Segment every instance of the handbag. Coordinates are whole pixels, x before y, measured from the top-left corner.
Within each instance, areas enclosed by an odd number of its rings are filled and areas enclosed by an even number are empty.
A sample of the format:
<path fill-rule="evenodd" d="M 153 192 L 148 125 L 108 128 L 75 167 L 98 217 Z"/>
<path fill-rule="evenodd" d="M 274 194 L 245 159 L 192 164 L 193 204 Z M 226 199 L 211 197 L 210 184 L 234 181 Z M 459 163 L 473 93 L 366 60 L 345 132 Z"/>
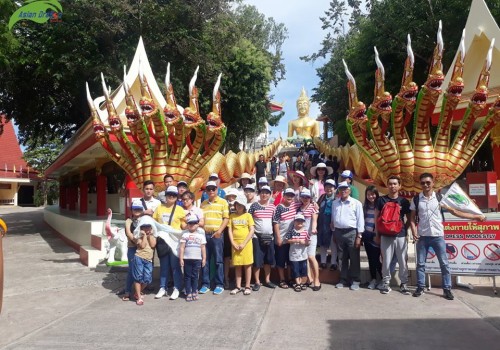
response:
<path fill-rule="evenodd" d="M 172 252 L 172 250 L 170 246 L 165 242 L 165 240 L 160 237 L 157 237 L 156 248 L 157 254 L 159 258 L 161 258 L 167 255 Z M 175 203 L 170 216 L 169 219 L 168 225 L 170 226 L 175 212 L 175 209 L 177 205 L 177 203 Z"/>

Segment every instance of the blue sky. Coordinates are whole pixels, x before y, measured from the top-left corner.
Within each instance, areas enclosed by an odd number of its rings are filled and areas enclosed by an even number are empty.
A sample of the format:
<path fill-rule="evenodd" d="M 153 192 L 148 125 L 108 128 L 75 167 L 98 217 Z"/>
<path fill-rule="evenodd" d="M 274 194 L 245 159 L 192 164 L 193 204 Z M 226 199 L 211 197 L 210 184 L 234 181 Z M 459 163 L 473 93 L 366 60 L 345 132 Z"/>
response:
<path fill-rule="evenodd" d="M 277 127 L 271 128 L 271 137 L 279 137 L 279 132 L 284 139 L 287 135 L 288 122 L 297 117 L 296 102 L 302 88 L 305 88 L 310 97 L 312 93 L 312 89 L 318 85 L 319 79 L 316 74 L 316 69 L 322 66 L 326 61 L 318 60 L 314 64 L 302 61 L 299 57 L 312 54 L 320 49 L 325 33 L 321 28 L 322 23 L 319 18 L 329 8 L 329 0 L 300 1 L 294 0 L 245 0 L 246 4 L 253 5 L 267 17 L 273 17 L 276 22 L 284 23 L 288 30 L 288 37 L 283 46 L 283 54 L 286 71 L 285 79 L 280 82 L 277 87 L 272 86 L 272 93 L 276 102 L 284 103 L 285 114 Z M 310 109 L 310 116 L 315 118 L 320 115 L 319 106 L 313 102 Z M 322 122 L 319 129 L 322 130 Z"/>

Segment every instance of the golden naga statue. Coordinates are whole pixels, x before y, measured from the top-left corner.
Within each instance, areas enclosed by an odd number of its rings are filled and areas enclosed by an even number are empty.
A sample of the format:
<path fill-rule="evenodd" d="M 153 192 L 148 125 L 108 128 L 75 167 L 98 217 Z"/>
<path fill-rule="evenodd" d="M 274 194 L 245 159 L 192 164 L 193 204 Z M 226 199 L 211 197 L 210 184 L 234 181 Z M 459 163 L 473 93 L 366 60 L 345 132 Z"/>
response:
<path fill-rule="evenodd" d="M 347 127 L 351 137 L 363 154 L 363 161 L 359 163 L 359 157 L 348 148 L 344 147 L 338 152 L 324 143 L 315 141 L 322 152 L 329 154 L 340 154 L 343 162 L 357 167 L 360 172 L 368 173 L 370 177 L 375 183 L 384 186 L 386 179 L 393 174 L 402 177 L 402 193 L 409 196 L 420 191 L 419 176 L 426 171 L 434 175 L 437 189 L 447 186 L 456 180 L 465 169 L 490 132 L 500 121 L 500 96 L 488 107 L 488 87 L 494 42 L 493 38 L 475 90 L 460 124 L 452 140 L 452 129 L 453 115 L 460 100 L 464 88 L 463 73 L 465 55 L 464 40 L 464 33 L 449 85 L 444 94 L 437 130 L 432 135 L 430 122 L 438 99 L 443 93 L 441 88 L 444 78 L 442 63 L 443 42 L 440 22 L 432 64 L 426 81 L 419 91 L 413 80 L 414 59 L 409 35 L 407 49 L 408 57 L 406 61 L 400 90 L 393 100 L 392 95 L 384 90 L 385 72 L 375 47 L 375 59 L 378 67 L 375 77 L 375 98 L 367 110 L 364 103 L 358 100 L 355 80 L 344 61 L 346 74 L 348 78 L 349 104 L 350 108 L 347 118 Z M 406 126 L 413 123 L 413 134 L 410 139 Z M 482 115 L 484 118 L 474 131 L 474 125 Z"/>
<path fill-rule="evenodd" d="M 170 80 L 170 65 L 168 65 L 165 81 L 165 105 L 160 107 L 152 92 L 158 90 L 155 81 L 147 81 L 142 65 L 147 65 L 139 60 L 138 75 L 141 90 L 136 89 L 135 94 L 127 83 L 127 73 L 124 74 L 124 81 L 119 89 L 123 89 L 125 108 L 121 117 L 115 107 L 121 104 L 121 100 L 113 100 L 102 75 L 105 111 L 92 99 L 87 83 L 87 96 L 95 136 L 110 158 L 126 172 L 140 189 L 145 180 L 152 180 L 155 184 L 155 192 L 164 190 L 163 178 L 166 173 L 172 175 L 176 181 L 186 181 L 193 192 L 198 195 L 211 173 L 217 173 L 221 181 L 221 187 L 225 187 L 237 181 L 243 172 L 251 173 L 259 154 L 263 154 L 267 159 L 278 152 L 282 142 L 279 140 L 254 153 L 240 152 L 236 154 L 230 151 L 225 154 L 218 152 L 225 140 L 226 128 L 221 117 L 220 74 L 214 88 L 212 98 L 212 110 L 204 120 L 200 114 L 198 103 L 198 91 L 196 87 L 197 69 L 189 85 L 189 107 L 183 108 L 177 105 L 172 84 Z M 108 126 L 103 121 L 106 111 Z M 114 142 L 109 134 L 114 136 Z"/>
<path fill-rule="evenodd" d="M 296 104 L 298 113 L 298 118 L 289 122 L 288 127 L 288 139 L 293 138 L 294 133 L 297 133 L 297 138 L 310 139 L 320 136 L 319 123 L 309 116 L 310 101 L 308 97 L 304 88 L 302 88 L 301 94 L 298 99 Z"/>

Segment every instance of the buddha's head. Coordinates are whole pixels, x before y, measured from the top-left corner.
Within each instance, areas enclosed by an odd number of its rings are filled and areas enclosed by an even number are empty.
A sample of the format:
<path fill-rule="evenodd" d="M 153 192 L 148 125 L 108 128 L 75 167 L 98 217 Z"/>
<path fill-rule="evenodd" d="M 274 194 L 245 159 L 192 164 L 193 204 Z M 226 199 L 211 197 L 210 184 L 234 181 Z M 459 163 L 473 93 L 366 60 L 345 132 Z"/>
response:
<path fill-rule="evenodd" d="M 309 113 L 310 101 L 304 88 L 302 88 L 302 90 L 296 104 L 299 118 L 305 117 L 309 115 Z"/>

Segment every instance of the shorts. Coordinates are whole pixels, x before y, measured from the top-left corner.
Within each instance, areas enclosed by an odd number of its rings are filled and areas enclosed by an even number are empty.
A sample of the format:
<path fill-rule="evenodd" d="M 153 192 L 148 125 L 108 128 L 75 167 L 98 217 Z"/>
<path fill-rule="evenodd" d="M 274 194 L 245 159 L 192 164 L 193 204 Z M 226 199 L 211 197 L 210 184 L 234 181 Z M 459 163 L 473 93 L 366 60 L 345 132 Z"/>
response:
<path fill-rule="evenodd" d="M 291 268 L 292 278 L 307 277 L 307 260 L 304 260 L 300 261 L 290 261 Z"/>
<path fill-rule="evenodd" d="M 316 255 L 317 240 L 318 238 L 316 234 L 310 236 L 310 243 L 307 248 L 307 251 L 308 257 L 315 257 Z"/>
<path fill-rule="evenodd" d="M 133 264 L 133 273 L 132 271 L 134 281 L 143 284 L 148 284 L 152 282 L 152 274 L 153 266 L 152 262 L 139 257 L 135 254 Z"/>
<path fill-rule="evenodd" d="M 285 268 L 288 264 L 289 266 L 289 255 L 290 245 L 288 244 L 283 244 L 280 246 L 275 245 L 274 250 L 275 248 L 275 257 L 276 267 L 283 268 Z"/>
<path fill-rule="evenodd" d="M 232 247 L 229 236 L 228 229 L 229 228 L 225 228 L 224 231 L 223 236 L 224 240 L 223 253 L 223 257 L 226 258 L 231 258 L 232 256 Z"/>
<path fill-rule="evenodd" d="M 258 238 L 252 238 L 254 261 L 253 266 L 257 268 L 261 268 L 265 265 L 275 266 L 275 258 L 274 243 L 268 244 L 269 245 L 262 244 Z"/>

